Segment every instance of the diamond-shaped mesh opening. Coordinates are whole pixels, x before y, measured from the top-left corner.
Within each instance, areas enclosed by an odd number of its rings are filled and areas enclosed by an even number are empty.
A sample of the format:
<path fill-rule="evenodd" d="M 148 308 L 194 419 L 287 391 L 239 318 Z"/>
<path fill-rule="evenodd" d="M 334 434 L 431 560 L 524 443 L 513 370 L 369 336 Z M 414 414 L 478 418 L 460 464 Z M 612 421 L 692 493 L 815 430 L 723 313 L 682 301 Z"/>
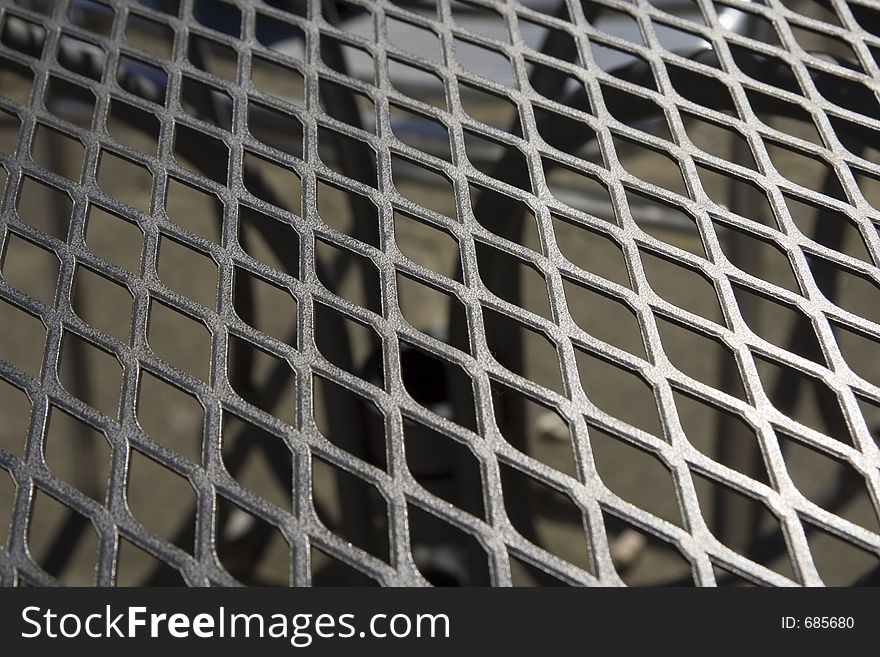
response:
<path fill-rule="evenodd" d="M 856 1 L 784 0 L 778 3 L 575 0 L 355 0 L 136 2 L 21 0 L 0 5 L 0 584 L 140 584 L 729 585 L 877 583 L 880 548 L 880 102 L 875 77 L 880 49 L 879 11 Z"/>

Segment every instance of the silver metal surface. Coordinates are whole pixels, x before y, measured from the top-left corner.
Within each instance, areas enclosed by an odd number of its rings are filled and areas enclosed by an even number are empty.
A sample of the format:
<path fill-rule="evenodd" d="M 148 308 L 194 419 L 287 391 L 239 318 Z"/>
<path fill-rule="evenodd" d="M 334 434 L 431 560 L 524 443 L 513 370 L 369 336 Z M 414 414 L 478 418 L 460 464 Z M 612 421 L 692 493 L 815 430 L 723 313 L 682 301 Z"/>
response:
<path fill-rule="evenodd" d="M 95 528 L 95 584 L 116 583 L 121 545 L 132 544 L 195 586 L 247 582 L 223 554 L 238 539 L 241 558 L 255 560 L 270 544 L 253 527 L 281 535 L 292 585 L 312 584 L 316 550 L 383 585 L 459 583 L 510 585 L 526 567 L 538 583 L 619 585 L 637 533 L 666 545 L 686 562 L 691 583 L 713 585 L 734 579 L 765 585 L 828 584 L 810 541 L 818 532 L 870 556 L 862 582 L 877 578 L 880 459 L 876 430 L 880 396 L 880 215 L 869 185 L 880 178 L 880 4 L 840 0 L 521 2 L 498 0 L 412 2 L 385 0 L 235 2 L 6 2 L 0 3 L 0 64 L 27 83 L 24 97 L 0 91 L 0 110 L 20 121 L 17 143 L 0 157 L 6 175 L 0 215 L 0 255 L 22 240 L 58 258 L 59 270 L 53 298 L 39 300 L 0 272 L 0 299 L 40 321 L 47 331 L 37 373 L 0 359 L 0 377 L 30 399 L 26 441 L 20 455 L 0 448 L 0 466 L 14 482 L 8 543 L 0 549 L 0 583 L 54 584 L 58 578 L 32 554 L 29 526 L 37 492 L 51 497 Z M 55 475 L 44 457 L 49 415 L 62 411 L 102 434 L 112 455 L 102 500 Z M 146 528 L 129 507 L 130 463 L 145 456 L 189 482 L 197 503 L 177 542 Z M 197 457 L 186 457 L 145 432 L 137 404 L 146 374 L 196 398 L 205 415 Z M 594 456 L 599 435 L 656 462 L 675 499 L 671 516 L 661 517 L 611 490 Z M 280 507 L 241 485 L 227 453 L 230 415 L 270 440 L 264 452 L 276 473 L 289 469 L 289 505 Z M 88 404 L 59 378 L 71 335 L 115 358 L 121 371 L 117 414 Z M 200 378 L 164 360 L 151 346 L 151 315 L 159 303 L 200 324 L 209 335 L 210 374 Z M 78 266 L 122 286 L 133 298 L 128 341 L 84 322 L 72 307 Z M 162 282 L 158 255 L 169 239 L 210 259 L 217 268 L 216 304 L 196 302 Z M 136 224 L 145 239 L 138 271 L 129 271 L 91 250 L 86 233 L 93 207 Z M 585 330 L 573 293 L 583 289 L 623 305 L 635 318 L 642 347 L 635 354 Z M 257 328 L 240 305 L 245 272 L 295 299 L 295 333 L 278 339 Z M 171 178 L 213 194 L 223 206 L 220 238 L 213 241 L 179 226 L 165 210 Z M 446 233 L 461 254 L 457 271 L 443 276 L 408 257 L 399 246 L 398 213 Z M 454 481 L 451 497 L 430 493 L 414 462 L 415 440 L 446 440 L 478 474 Z M 571 446 L 574 469 L 567 473 L 528 451 L 526 413 L 513 396 L 493 392 L 510 390 L 559 416 L 541 426 Z M 61 233 L 39 228 L 17 211 L 26 178 L 66 193 L 73 209 Z M 109 152 L 150 172 L 150 203 L 139 210 L 107 194 L 97 180 Z M 400 311 L 401 274 L 454 299 L 439 331 L 418 330 Z M 82 174 L 72 180 L 37 162 L 30 146 L 38 125 L 53 129 L 83 145 Z M 395 167 L 403 157 L 454 191 L 455 212 L 438 213 L 407 198 Z M 115 100 L 143 111 L 158 124 L 157 151 L 149 154 L 117 140 L 107 126 Z M 703 341 L 719 348 L 729 364 L 719 379 L 707 382 L 673 359 L 664 329 L 688 330 L 699 370 Z M 320 183 L 356 193 L 352 215 L 375 214 L 377 231 L 335 229 L 318 210 Z M 563 499 L 558 508 L 575 514 L 578 531 L 548 539 L 528 513 L 529 488 Z M 817 495 L 805 494 L 791 464 L 792 449 L 807 449 L 846 473 Z M 625 279 L 613 280 L 577 260 L 574 234 L 602 240 L 625 264 Z M 746 294 L 783 307 L 801 317 L 779 340 L 757 331 Z M 79 123 L 49 107 L 50 87 L 62 80 L 92 93 L 95 105 Z M 586 384 L 588 368 L 606 368 L 639 384 L 657 420 L 653 428 L 624 412 L 639 405 L 631 388 Z M 735 423 L 751 431 L 760 463 L 697 447 L 700 436 L 733 436 Z M 132 15 L 165 27 L 172 45 L 166 57 L 135 47 L 125 36 Z M 426 152 L 437 136 L 394 126 L 392 108 L 403 108 L 446 129 L 448 160 Z M 338 528 L 316 507 L 317 473 L 328 467 L 355 482 L 337 487 Z M 647 263 L 659 261 L 703 282 L 680 300 L 661 290 Z M 467 112 L 471 90 L 503 98 L 515 108 L 515 125 Z M 526 335 L 545 337 L 558 386 L 537 380 L 523 349 Z M 303 127 L 301 140 L 282 123 L 274 146 L 257 137 L 254 101 Z M 281 64 L 292 82 L 288 97 L 267 94 L 254 75 L 258 61 Z M 277 364 L 262 382 L 250 381 L 231 344 L 248 344 Z M 704 491 L 718 488 L 764 509 L 739 528 L 723 521 L 734 513 Z M 241 229 L 247 212 L 262 217 L 273 259 L 256 259 Z M 722 152 L 692 140 L 695 119 L 737 136 L 741 146 Z M 683 425 L 681 399 L 697 400 L 728 419 L 688 431 Z M 275 186 L 282 197 L 298 183 L 302 194 L 286 207 L 252 171 L 259 156 L 289 181 Z M 206 41 L 236 54 L 232 80 L 220 76 L 200 54 Z M 855 523 L 839 510 L 854 489 L 862 490 L 872 522 Z M 447 381 L 447 395 L 429 400 L 407 379 L 426 373 Z M 521 270 L 543 280 L 545 313 L 524 301 Z M 318 423 L 318 379 L 339 387 L 323 432 Z M 757 255 L 770 247 L 790 283 L 761 275 Z M 651 225 L 689 231 L 697 247 L 687 250 L 657 236 Z M 363 294 L 346 297 L 335 285 L 350 270 L 362 273 Z M 793 106 L 811 124 L 815 140 L 787 128 Z M 431 550 L 414 537 L 434 521 L 444 526 Z M 183 98 L 187 78 L 214 89 L 190 101 Z M 607 190 L 607 201 L 579 193 L 577 179 Z M 739 196 L 746 187 L 763 198 L 769 217 Z M 552 171 L 574 171 L 558 193 L 548 182 Z M 92 29 L 76 12 L 104 15 L 106 28 Z M 352 324 L 369 328 L 365 348 L 349 337 Z M 418 86 L 427 74 L 443 91 L 439 99 Z M 526 209 L 532 214 L 538 243 L 525 241 Z M 348 255 L 326 263 L 319 252 L 328 244 Z M 714 293 L 720 315 L 694 312 Z M 836 45 L 823 52 L 806 43 L 807 33 Z M 824 175 L 813 184 L 800 174 L 818 162 Z M 564 555 L 578 541 L 586 547 L 582 563 Z M 729 182 L 728 191 L 709 187 L 711 170 Z M 278 21 L 279 39 L 260 33 L 266 20 Z M 369 99 L 375 114 L 357 113 L 356 97 Z M 858 252 L 843 249 L 844 231 L 862 244 Z M 354 365 L 357 349 L 374 354 L 363 369 Z M 802 208 L 813 208 L 815 229 L 804 229 Z M 409 78 L 389 74 L 395 63 L 409 65 Z M 629 399 L 605 404 L 607 390 Z M 489 15 L 487 30 L 468 11 Z M 780 554 L 791 567 L 769 567 Z M 468 566 L 475 552 L 486 568 Z"/>

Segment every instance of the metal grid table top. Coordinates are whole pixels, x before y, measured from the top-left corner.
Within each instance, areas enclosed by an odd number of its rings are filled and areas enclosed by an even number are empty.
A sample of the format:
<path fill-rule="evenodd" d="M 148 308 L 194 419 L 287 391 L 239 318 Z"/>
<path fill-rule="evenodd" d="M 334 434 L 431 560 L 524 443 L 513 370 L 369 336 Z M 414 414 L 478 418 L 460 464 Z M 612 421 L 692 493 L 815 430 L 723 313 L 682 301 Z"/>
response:
<path fill-rule="evenodd" d="M 880 208 L 874 195 L 880 176 L 880 4 L 866 0 L 564 0 L 127 1 L 0 2 L 0 117 L 16 130 L 0 151 L 0 301 L 5 332 L 19 321 L 41 336 L 36 367 L 25 367 L 13 342 L 0 355 L 0 384 L 26 395 L 28 407 L 18 450 L 0 447 L 0 501 L 11 517 L 6 544 L 0 547 L 0 583 L 55 584 L 87 526 L 95 584 L 117 583 L 123 550 L 133 547 L 158 563 L 153 583 L 169 573 L 193 586 L 257 581 L 251 566 L 278 543 L 294 586 L 311 584 L 319 554 L 359 577 L 387 585 L 422 585 L 462 569 L 458 582 L 510 585 L 525 568 L 537 583 L 622 585 L 619 527 L 676 554 L 697 586 L 736 581 L 773 585 L 829 583 L 814 538 L 869 557 L 862 582 L 877 578 L 880 451 L 875 431 L 880 411 Z M 135 461 L 153 464 L 192 489 L 194 502 L 180 531 L 162 536 L 129 502 Z M 47 456 L 53 419 L 60 415 L 95 432 L 109 461 L 97 493 L 60 476 Z M 197 400 L 201 421 L 193 454 L 183 454 L 146 429 L 141 397 L 149 379 Z M 127 335 L 112 335 L 77 312 L 78 280 L 89 273 L 124 293 L 131 307 Z M 162 277 L 163 260 L 173 247 L 206 259 L 217 282 L 207 300 L 188 297 Z M 201 331 L 206 350 L 196 373 L 154 348 L 160 312 Z M 143 242 L 137 266 L 127 268 L 92 244 L 98 213 L 135 228 Z M 441 275 L 400 244 L 404 221 L 453 242 L 457 265 Z M 168 198 L 180 186 L 209 198 L 217 209 L 216 234 L 199 233 L 171 214 Z M 115 390 L 114 404 L 99 406 L 67 375 L 86 351 L 109 357 L 112 366 L 93 383 Z M 441 329 L 417 328 L 400 306 L 405 283 L 449 303 Z M 652 507 L 652 496 L 622 495 L 610 481 L 637 460 L 674 501 L 671 507 Z M 264 454 L 270 476 L 289 483 L 286 497 L 274 501 L 242 484 L 239 474 L 249 449 Z M 570 468 L 528 449 L 531 405 L 570 452 Z M 291 332 L 275 336 L 255 319 L 255 285 L 273 288 Z M 14 256 L 40 262 L 51 260 L 55 286 L 41 298 L 11 269 Z M 38 556 L 32 523 L 41 503 L 62 507 L 63 520 L 48 551 Z M 77 144 L 81 159 L 74 175 L 34 147 L 40 135 Z M 577 528 L 547 540 L 531 498 L 549 499 Z M 408 195 L 403 173 L 437 183 L 451 198 L 452 212 Z M 146 201 L 109 193 L 105 175 L 147 179 Z M 322 194 L 342 193 L 353 221 L 340 229 L 322 208 Z M 21 210 L 28 189 L 60 197 L 49 217 Z M 335 511 L 318 509 L 323 476 L 334 477 Z M 444 489 L 432 467 L 446 458 L 461 476 Z M 120 138 L 120 120 L 153 140 L 153 149 Z M 785 330 L 758 321 L 765 305 L 792 319 Z M 868 515 L 855 520 L 841 510 L 854 494 L 867 500 Z M 623 316 L 604 336 L 590 330 L 592 319 Z M 597 456 L 599 442 L 614 444 L 617 471 Z M 739 504 L 747 530 L 725 526 Z M 668 237 L 670 229 L 693 236 L 686 249 Z M 627 327 L 637 334 L 636 349 L 617 340 Z M 425 531 L 455 549 L 429 549 Z M 340 282 L 353 271 L 360 288 L 352 294 Z M 820 465 L 792 466 L 801 451 Z M 537 281 L 538 297 L 523 293 L 526 280 Z M 731 442 L 701 449 L 705 437 Z M 710 359 L 719 375 L 703 375 Z"/>

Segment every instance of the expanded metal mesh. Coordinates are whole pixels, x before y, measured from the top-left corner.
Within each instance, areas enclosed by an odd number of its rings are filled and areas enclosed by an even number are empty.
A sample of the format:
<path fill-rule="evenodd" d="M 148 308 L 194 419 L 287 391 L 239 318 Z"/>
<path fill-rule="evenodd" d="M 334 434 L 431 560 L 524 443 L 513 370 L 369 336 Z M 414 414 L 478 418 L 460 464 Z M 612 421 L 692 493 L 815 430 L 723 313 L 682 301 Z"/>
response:
<path fill-rule="evenodd" d="M 328 559 L 341 573 L 335 581 L 407 585 L 433 583 L 621 584 L 629 545 L 661 545 L 649 567 L 662 572 L 669 554 L 686 564 L 683 580 L 701 585 L 742 581 L 772 585 L 833 583 L 837 566 L 860 557 L 862 584 L 877 575 L 880 456 L 875 430 L 880 412 L 880 212 L 878 202 L 880 5 L 865 1 L 568 0 L 564 2 L 363 0 L 5 2 L 0 15 L 0 110 L 15 134 L 0 154 L 5 184 L 0 215 L 1 384 L 26 396 L 21 435 L 0 449 L 1 502 L 11 513 L 7 544 L 0 548 L 0 582 L 54 584 L 73 560 L 99 585 L 121 583 L 126 549 L 153 561 L 140 583 L 234 584 L 267 581 L 259 565 L 275 552 L 291 585 L 306 585 Z M 198 402 L 190 452 L 162 438 L 174 421 L 172 407 L 144 402 L 148 381 Z M 88 275 L 108 286 L 97 305 L 125 312 L 121 334 L 90 320 L 77 297 Z M 264 478 L 287 483 L 279 499 L 245 483 L 243 468 L 256 455 L 264 459 Z M 403 289 L 418 299 L 443 299 L 424 326 L 405 312 Z M 119 260 L 129 238 L 100 236 L 111 224 L 136 238 L 134 265 Z M 208 205 L 171 208 L 174 188 L 205 198 Z M 42 506 L 61 506 L 52 530 L 33 526 Z M 186 513 L 174 530 L 157 529 L 175 501 Z M 439 244 L 455 255 L 450 271 L 430 266 Z M 26 194 L 53 199 L 50 210 L 24 211 Z M 421 230 L 432 234 L 425 248 L 408 251 L 404 241 Z M 80 159 L 72 174 L 58 154 L 72 144 Z M 173 284 L 164 271 L 176 248 L 182 275 Z M 40 336 L 35 361 L 15 340 Z M 534 448 L 536 426 L 558 447 Z M 200 297 L 186 285 L 208 277 L 209 293 Z M 53 463 L 49 450 L 57 441 L 72 451 Z M 156 466 L 161 472 L 135 481 L 135 468 Z M 48 291 L 31 283 L 51 270 Z M 862 515 L 844 512 L 858 496 Z"/>

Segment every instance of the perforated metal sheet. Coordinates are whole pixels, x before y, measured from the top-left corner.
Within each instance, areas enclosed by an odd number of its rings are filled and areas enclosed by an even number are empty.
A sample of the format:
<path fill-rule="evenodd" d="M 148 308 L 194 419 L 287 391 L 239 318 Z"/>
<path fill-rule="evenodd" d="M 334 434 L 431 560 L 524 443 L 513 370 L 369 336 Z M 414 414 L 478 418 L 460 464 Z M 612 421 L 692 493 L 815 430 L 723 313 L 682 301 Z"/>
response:
<path fill-rule="evenodd" d="M 8 306 L 40 320 L 46 332 L 40 367 L 29 372 L 4 351 L 0 378 L 28 395 L 30 410 L 20 453 L 0 449 L 0 466 L 14 481 L 8 542 L 0 551 L 0 582 L 51 585 L 59 571 L 29 550 L 34 499 L 45 494 L 93 525 L 95 583 L 114 584 L 121 545 L 132 544 L 196 585 L 248 582 L 248 563 L 266 550 L 266 533 L 280 532 L 294 585 L 311 584 L 316 550 L 385 585 L 426 584 L 426 571 L 447 559 L 441 549 L 425 557 L 413 535 L 419 513 L 461 535 L 485 563 L 485 583 L 511 585 L 513 562 L 569 584 L 622 584 L 608 518 L 661 541 L 683 557 L 695 583 L 709 586 L 733 575 L 760 584 L 824 583 L 810 538 L 818 532 L 875 557 L 879 554 L 880 451 L 872 429 L 879 403 L 880 218 L 870 188 L 878 179 L 880 6 L 869 2 L 619 1 L 513 2 L 276 1 L 272 2 L 6 2 L 0 15 L 1 110 L 18 125 L 17 139 L 0 156 L 6 175 L 0 218 L 1 296 Z M 60 411 L 103 434 L 112 455 L 103 498 L 61 480 L 44 457 L 49 416 Z M 153 531 L 129 508 L 130 462 L 145 457 L 190 482 L 198 502 L 176 539 Z M 187 458 L 145 431 L 138 407 L 142 381 L 149 375 L 197 399 L 205 415 L 197 454 Z M 662 517 L 614 493 L 593 454 L 599 435 L 622 446 L 624 458 L 652 457 L 676 507 Z M 83 267 L 126 289 L 132 300 L 129 338 L 112 337 L 75 313 L 75 279 Z M 203 326 L 208 343 L 204 377 L 184 371 L 153 351 L 151 321 L 159 305 Z M 90 406 L 58 374 L 78 348 L 110 353 L 118 363 L 118 410 Z M 289 504 L 274 504 L 237 481 L 242 456 L 228 453 L 230 415 L 246 426 L 240 442 L 260 438 L 275 474 L 291 482 Z M 162 281 L 159 252 L 168 239 L 216 264 L 216 302 L 191 300 Z M 445 277 L 409 258 L 397 244 L 399 214 L 440 230 L 455 242 L 461 265 Z M 215 195 L 222 205 L 221 233 L 213 240 L 185 229 L 165 209 L 171 179 Z M 626 350 L 583 329 L 578 289 L 610 300 L 634 319 L 643 348 Z M 89 243 L 93 208 L 136 224 L 144 239 L 139 268 L 126 270 Z M 574 457 L 571 472 L 528 454 L 521 395 L 549 409 Z M 253 325 L 246 272 L 294 299 L 295 332 L 276 339 Z M 400 275 L 453 298 L 446 328 L 432 334 L 414 328 L 399 308 Z M 477 476 L 437 495 L 414 462 L 415 441 L 441 441 Z M 42 300 L 10 276 L 9 255 L 24 244 L 58 258 L 57 286 Z M 55 130 L 83 144 L 82 172 L 64 177 L 31 154 L 37 126 Z M 149 204 L 137 209 L 103 189 L 99 177 L 113 154 L 149 175 Z M 404 162 L 454 189 L 455 212 L 437 213 L 406 197 L 397 169 Z M 758 507 L 747 541 L 724 540 L 717 503 L 700 490 L 733 490 Z M 69 220 L 39 224 L 20 213 L 22 189 L 38 181 L 69 196 Z M 535 487 L 576 517 L 578 530 L 544 543 L 527 509 Z M 392 108 L 404 109 L 448 132 L 447 159 L 429 154 L 395 130 Z M 831 495 L 808 496 L 790 467 L 790 442 L 828 462 L 807 476 L 834 472 Z M 724 436 L 731 423 L 748 427 L 760 464 L 699 449 L 701 435 Z M 356 194 L 355 228 L 339 231 L 319 211 L 319 181 Z M 657 237 L 646 203 L 675 208 L 696 241 L 688 251 Z M 156 152 L 124 144 L 107 128 L 116 112 L 147 133 L 156 125 Z M 790 331 L 755 332 L 753 303 L 771 303 L 797 316 Z M 474 115 L 464 96 L 481 91 L 515 109 L 512 126 Z M 530 378 L 523 344 L 542 335 L 557 383 Z M 315 504 L 318 471 L 339 476 L 336 527 Z M 613 253 L 625 275 L 614 279 L 587 258 L 571 231 Z M 873 521 L 858 524 L 840 515 L 837 499 L 857 489 L 865 494 Z M 352 366 L 351 323 L 368 328 L 374 355 L 365 369 Z M 721 423 L 684 427 L 680 406 L 687 400 L 713 408 Z M 288 148 L 260 140 L 258 104 L 273 110 Z M 664 335 L 669 328 L 687 333 L 695 370 L 673 357 Z M 418 96 L 389 71 L 403 64 L 442 92 Z M 85 121 L 77 121 L 51 103 L 56 96 L 94 99 Z M 241 227 L 247 216 L 275 255 L 259 260 Z M 260 381 L 249 375 L 251 348 L 270 356 L 274 366 Z M 537 275 L 545 296 L 538 305 L 524 303 L 520 282 Z M 648 260 L 700 284 L 662 286 Z M 416 380 L 425 372 L 446 379 L 448 390 L 433 399 Z M 606 190 L 604 211 L 577 206 L 585 188 Z M 337 283 L 355 263 L 364 292 L 347 296 Z M 151 24 L 156 49 L 130 38 L 136 18 Z M 728 363 L 717 381 L 699 375 L 710 352 Z M 314 406 L 337 394 L 322 434 Z M 235 62 L 226 75 L 210 59 L 225 48 Z M 567 196 L 549 183 L 553 171 L 568 171 Z M 482 11 L 493 17 L 480 32 L 464 16 Z M 694 120 L 710 126 L 710 139 L 692 142 Z M 265 81 L 291 84 L 283 98 L 266 92 Z M 452 552 L 446 574 L 474 557 Z M 766 555 L 787 557 L 791 568 L 770 568 Z M 798 119 L 811 130 L 788 131 L 780 119 Z M 329 244 L 343 254 L 329 264 L 319 259 Z M 566 557 L 572 544 L 584 544 L 584 562 Z M 738 135 L 734 149 L 720 148 L 720 133 Z M 243 530 L 221 537 L 235 513 Z M 335 387 L 323 396 L 313 394 L 319 380 Z M 274 63 L 281 66 L 262 79 L 256 70 Z M 537 244 L 522 238 L 527 226 L 537 232 Z M 445 451 L 421 450 L 429 462 Z M 805 229 L 804 207 L 816 213 Z"/>

